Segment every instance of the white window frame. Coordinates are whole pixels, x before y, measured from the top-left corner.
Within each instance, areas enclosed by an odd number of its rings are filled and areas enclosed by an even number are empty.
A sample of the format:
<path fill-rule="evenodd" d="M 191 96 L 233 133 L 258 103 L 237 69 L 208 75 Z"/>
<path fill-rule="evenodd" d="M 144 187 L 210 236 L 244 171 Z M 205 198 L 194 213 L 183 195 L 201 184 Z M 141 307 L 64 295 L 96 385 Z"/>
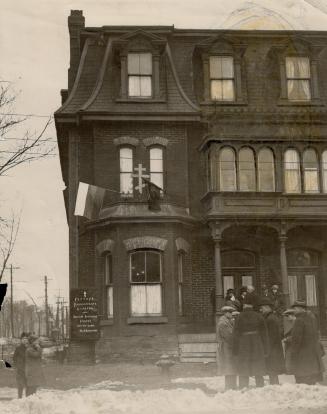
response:
<path fill-rule="evenodd" d="M 128 146 L 121 146 L 119 149 L 120 172 L 120 192 L 123 197 L 132 197 L 134 188 L 133 183 L 133 177 L 132 177 L 134 170 L 133 171 L 134 165 L 134 149 Z M 132 165 L 131 170 L 127 171 L 125 171 L 122 167 L 122 159 L 125 159 L 124 158 L 133 160 L 132 161 Z M 125 186 L 124 181 L 126 176 L 127 178 L 129 174 L 130 178 L 131 188 L 129 192 L 123 192 L 124 186 Z M 122 156 L 122 152 L 125 150 L 129 150 L 131 154 L 131 158 L 125 157 Z"/>
<path fill-rule="evenodd" d="M 129 52 L 127 56 L 127 87 L 129 99 L 130 98 L 147 99 L 151 99 L 153 95 L 153 57 L 151 52 Z M 150 73 L 141 73 L 141 70 L 137 72 L 130 71 L 129 66 L 129 59 L 131 55 L 138 55 L 140 60 L 141 55 L 150 55 L 151 69 Z M 139 83 L 139 94 L 131 94 L 130 91 L 130 83 L 132 79 L 133 78 L 137 78 Z M 150 80 L 150 94 L 143 95 L 142 92 L 142 80 L 146 78 Z"/>

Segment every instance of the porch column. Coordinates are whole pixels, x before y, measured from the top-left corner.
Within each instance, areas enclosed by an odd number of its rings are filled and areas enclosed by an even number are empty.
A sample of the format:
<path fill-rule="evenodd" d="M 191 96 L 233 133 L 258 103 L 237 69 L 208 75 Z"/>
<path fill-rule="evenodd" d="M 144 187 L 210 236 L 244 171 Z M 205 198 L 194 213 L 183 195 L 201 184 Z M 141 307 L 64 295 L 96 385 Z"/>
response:
<path fill-rule="evenodd" d="M 222 270 L 221 255 L 221 247 L 220 249 L 221 238 L 214 238 L 215 252 L 215 286 L 216 308 L 216 313 L 218 313 L 222 306 L 224 301 L 223 292 Z"/>
<path fill-rule="evenodd" d="M 280 260 L 281 270 L 282 286 L 282 290 L 284 295 L 285 305 L 288 307 L 290 304 L 289 290 L 288 275 L 287 263 L 286 250 L 286 244 L 287 238 L 284 234 L 279 237 L 280 245 Z"/>

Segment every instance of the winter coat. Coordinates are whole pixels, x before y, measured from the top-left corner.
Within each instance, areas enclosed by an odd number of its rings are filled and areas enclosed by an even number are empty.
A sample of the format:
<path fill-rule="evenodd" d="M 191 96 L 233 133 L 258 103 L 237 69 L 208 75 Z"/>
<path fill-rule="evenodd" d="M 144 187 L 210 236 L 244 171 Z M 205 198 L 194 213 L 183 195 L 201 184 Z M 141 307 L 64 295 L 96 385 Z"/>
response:
<path fill-rule="evenodd" d="M 263 317 L 252 309 L 246 308 L 238 317 L 235 322 L 233 334 L 233 353 L 237 358 L 237 371 L 239 375 L 244 376 L 265 375 L 266 371 L 265 357 L 268 355 L 268 339 L 266 327 Z"/>
<path fill-rule="evenodd" d="M 267 329 L 269 344 L 269 352 L 266 361 L 267 374 L 273 375 L 277 375 L 281 374 L 285 372 L 285 364 L 282 344 L 281 339 L 281 327 L 279 318 L 272 312 L 271 312 L 264 316 Z"/>
<path fill-rule="evenodd" d="M 283 294 L 279 292 L 275 293 L 271 292 L 269 296 L 269 298 L 272 302 L 274 311 L 278 314 L 281 315 L 285 309 L 285 304 Z"/>
<path fill-rule="evenodd" d="M 218 373 L 221 375 L 236 375 L 236 370 L 234 358 L 233 353 L 233 331 L 234 323 L 233 319 L 230 319 L 224 315 L 220 317 L 217 326 L 218 360 Z"/>
<path fill-rule="evenodd" d="M 16 377 L 18 385 L 24 386 L 26 382 L 25 370 L 26 356 L 26 347 L 22 344 L 17 347 L 16 348 L 14 352 L 13 359 L 14 365 L 16 369 Z"/>
<path fill-rule="evenodd" d="M 254 290 L 253 292 L 247 293 L 246 296 L 246 302 L 250 304 L 252 304 L 253 308 L 254 311 L 258 311 L 259 307 L 259 297 Z"/>
<path fill-rule="evenodd" d="M 29 345 L 26 350 L 26 376 L 27 386 L 32 387 L 37 387 L 44 384 L 44 378 L 42 366 L 42 349 L 38 346 Z"/>
<path fill-rule="evenodd" d="M 290 329 L 287 333 L 285 333 L 283 342 L 284 342 L 285 365 L 285 371 L 288 375 L 292 374 L 292 365 L 291 360 L 292 362 L 291 353 L 291 349 L 292 333 L 292 329 Z"/>
<path fill-rule="evenodd" d="M 322 362 L 318 331 L 312 317 L 308 313 L 304 312 L 297 316 L 292 331 L 292 336 L 290 348 L 291 356 L 291 370 L 294 375 L 303 377 L 321 374 L 324 370 L 323 362 Z"/>

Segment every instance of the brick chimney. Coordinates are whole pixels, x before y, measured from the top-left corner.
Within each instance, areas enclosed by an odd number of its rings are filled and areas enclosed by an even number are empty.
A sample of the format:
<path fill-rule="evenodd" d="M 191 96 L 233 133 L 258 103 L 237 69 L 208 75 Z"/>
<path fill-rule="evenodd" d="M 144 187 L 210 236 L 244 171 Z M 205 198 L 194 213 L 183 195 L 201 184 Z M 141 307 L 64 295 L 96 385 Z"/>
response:
<path fill-rule="evenodd" d="M 68 90 L 70 91 L 73 85 L 76 75 L 78 69 L 78 65 L 80 60 L 81 50 L 80 37 L 80 33 L 85 27 L 85 19 L 83 15 L 83 10 L 71 10 L 71 14 L 68 18 L 68 25 L 70 37 L 70 66 L 68 72 Z"/>

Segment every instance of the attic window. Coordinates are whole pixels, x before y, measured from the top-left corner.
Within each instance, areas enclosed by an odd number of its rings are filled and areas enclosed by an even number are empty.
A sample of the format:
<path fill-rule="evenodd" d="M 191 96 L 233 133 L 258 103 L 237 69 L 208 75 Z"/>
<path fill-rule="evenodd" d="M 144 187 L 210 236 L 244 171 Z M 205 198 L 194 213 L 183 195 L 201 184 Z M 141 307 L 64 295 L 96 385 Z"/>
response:
<path fill-rule="evenodd" d="M 152 96 L 152 53 L 129 53 L 128 56 L 127 69 L 128 67 L 128 93 L 129 97 L 148 98 Z"/>

